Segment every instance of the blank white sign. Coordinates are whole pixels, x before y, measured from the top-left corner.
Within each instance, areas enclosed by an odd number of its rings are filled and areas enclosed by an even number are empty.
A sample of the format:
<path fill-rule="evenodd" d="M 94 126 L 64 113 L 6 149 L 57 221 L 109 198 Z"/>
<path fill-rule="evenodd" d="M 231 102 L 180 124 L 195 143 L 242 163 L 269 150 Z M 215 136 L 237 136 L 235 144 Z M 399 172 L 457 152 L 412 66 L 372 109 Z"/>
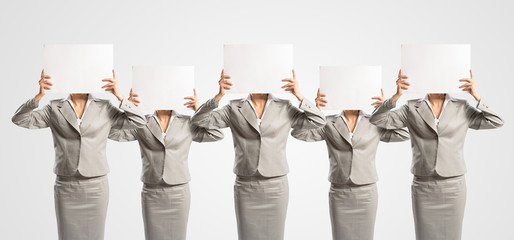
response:
<path fill-rule="evenodd" d="M 344 110 L 362 110 L 368 113 L 371 113 L 373 109 L 372 103 L 377 100 L 370 99 L 375 96 L 380 96 L 381 82 L 381 66 L 320 66 L 320 92 L 327 95 L 326 99 L 328 102 L 326 106 L 323 110 L 335 110 L 339 111 Z"/>
<path fill-rule="evenodd" d="M 290 44 L 271 44 L 267 45 L 261 44 L 230 44 L 224 46 L 224 68 L 225 74 L 231 76 L 230 80 L 233 84 L 232 88 L 228 93 L 268 93 L 281 94 L 285 91 L 280 87 L 288 83 L 280 81 L 285 78 L 292 78 L 293 60 L 293 46 Z"/>
<path fill-rule="evenodd" d="M 44 64 L 45 74 L 51 76 L 52 88 L 49 92 L 54 93 L 102 93 L 106 92 L 101 87 L 107 83 L 101 80 L 107 78 L 112 78 L 113 60 L 113 44 L 44 44 Z"/>
<path fill-rule="evenodd" d="M 144 110 L 169 110 L 184 111 L 188 110 L 184 104 L 190 100 L 184 99 L 184 97 L 193 96 L 194 80 L 194 66 L 133 66 L 133 93 L 137 93 L 139 95 L 138 99 L 142 102 L 138 106 Z"/>
<path fill-rule="evenodd" d="M 423 94 L 430 93 L 459 93 L 463 92 L 458 87 L 464 83 L 458 81 L 463 78 L 469 78 L 471 65 L 470 48 L 470 44 L 402 44 L 402 59 L 401 67 L 403 75 L 407 75 L 411 85 L 406 92 L 411 93 Z"/>

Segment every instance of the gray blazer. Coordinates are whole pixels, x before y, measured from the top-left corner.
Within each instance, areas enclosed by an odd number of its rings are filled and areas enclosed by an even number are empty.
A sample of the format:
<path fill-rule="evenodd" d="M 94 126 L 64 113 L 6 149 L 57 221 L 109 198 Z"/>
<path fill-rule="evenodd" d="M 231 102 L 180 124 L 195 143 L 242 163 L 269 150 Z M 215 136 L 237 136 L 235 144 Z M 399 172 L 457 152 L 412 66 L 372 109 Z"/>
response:
<path fill-rule="evenodd" d="M 146 127 L 135 129 L 112 129 L 109 135 L 109 139 L 121 142 L 138 140 L 140 147 L 142 162 L 143 163 L 141 180 L 145 183 L 154 184 L 160 183 L 161 180 L 168 184 L 172 185 L 186 183 L 190 181 L 190 175 L 188 165 L 188 155 L 192 141 L 199 142 L 211 142 L 221 140 L 224 136 L 222 132 L 218 130 L 209 130 L 191 125 L 190 116 L 178 115 L 174 118 L 169 127 L 166 139 L 163 141 L 161 128 L 154 117 L 150 115 L 147 118 L 147 123 Z"/>
<path fill-rule="evenodd" d="M 488 129 L 501 127 L 503 124 L 503 119 L 492 111 L 486 103 L 482 100 L 478 103 L 477 108 L 472 107 L 466 100 L 453 99 L 448 102 L 439 118 L 439 124 L 436 126 L 432 112 L 427 103 L 423 99 L 409 100 L 407 104 L 394 111 L 389 111 L 395 107 L 396 103 L 389 98 L 376 109 L 370 119 L 370 122 L 381 128 L 392 129 L 408 127 L 411 137 L 411 142 L 413 157 L 411 171 L 414 175 L 421 176 L 428 176 L 437 175 L 445 177 L 459 176 L 465 174 L 466 170 L 463 154 L 463 148 L 466 135 L 468 128 L 477 129 Z"/>
<path fill-rule="evenodd" d="M 75 176 L 79 174 L 88 177 L 102 176 L 109 172 L 108 164 L 106 158 L 106 144 L 109 132 L 112 127 L 121 128 L 135 128 L 142 127 L 147 123 L 144 117 L 131 102 L 125 99 L 121 102 L 120 107 L 121 111 L 112 105 L 109 100 L 93 99 L 86 110 L 80 126 L 78 126 L 76 114 L 66 99 L 53 100 L 41 109 L 35 110 L 39 104 L 35 99 L 30 99 L 19 108 L 12 118 L 13 123 L 19 126 L 30 129 L 36 129 L 50 127 L 53 138 L 55 153 L 55 158 L 54 173 L 60 176 Z"/>
<path fill-rule="evenodd" d="M 235 153 L 235 158 L 234 173 L 240 176 L 252 176 L 258 173 L 266 177 L 271 177 L 284 175 L 288 173 L 289 169 L 286 158 L 286 145 L 290 129 L 305 129 L 323 127 L 325 124 L 325 118 L 322 112 L 317 109 L 312 103 L 304 99 L 300 104 L 300 110 L 292 105 L 288 100 L 271 100 L 262 119 L 260 127 L 258 124 L 256 115 L 248 101 L 234 100 L 219 110 L 213 111 L 219 105 L 214 99 L 210 99 L 200 107 L 192 118 L 193 124 L 209 129 L 214 129 L 230 127 L 233 138 Z"/>
<path fill-rule="evenodd" d="M 294 129 L 290 134 L 297 139 L 308 142 L 321 141 L 325 140 L 328 150 L 330 163 L 329 180 L 332 183 L 343 184 L 351 182 L 358 185 L 375 183 L 378 179 L 375 164 L 375 157 L 379 141 L 388 142 L 395 142 L 404 141 L 409 139 L 409 132 L 404 129 L 396 129 L 388 130 L 374 126 L 369 121 L 369 116 L 363 116 L 359 121 L 354 131 L 353 139 L 350 139 L 350 133 L 346 124 L 340 115 L 327 116 L 327 123 L 323 128 L 311 129 Z"/>

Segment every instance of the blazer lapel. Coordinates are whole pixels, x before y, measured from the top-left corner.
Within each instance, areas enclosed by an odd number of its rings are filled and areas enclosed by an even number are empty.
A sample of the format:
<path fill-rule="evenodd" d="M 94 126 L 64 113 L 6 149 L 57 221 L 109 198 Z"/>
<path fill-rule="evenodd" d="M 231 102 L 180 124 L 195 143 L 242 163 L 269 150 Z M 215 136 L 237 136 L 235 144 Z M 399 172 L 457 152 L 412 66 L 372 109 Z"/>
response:
<path fill-rule="evenodd" d="M 449 100 L 443 111 L 440 116 L 439 119 L 438 131 L 441 132 L 448 126 L 451 121 L 452 116 L 455 116 L 455 113 L 457 109 L 457 105 L 453 100 Z"/>
<path fill-rule="evenodd" d="M 97 100 L 92 100 L 86 110 L 83 114 L 82 121 L 81 125 L 79 127 L 82 133 L 84 133 L 89 127 L 94 120 L 98 115 L 100 109 Z"/>
<path fill-rule="evenodd" d="M 245 101 L 241 101 L 238 106 L 238 109 L 245 119 L 256 131 L 260 133 L 260 131 L 257 120 L 257 117 L 255 113 L 250 105 L 250 103 L 248 103 Z"/>
<path fill-rule="evenodd" d="M 337 131 L 349 144 L 353 146 L 352 144 L 352 140 L 350 138 L 350 133 L 346 124 L 340 116 L 337 116 L 333 121 L 333 123 L 332 123 Z"/>
<path fill-rule="evenodd" d="M 77 117 L 69 103 L 68 104 L 67 100 L 62 100 L 57 106 L 59 110 L 59 111 L 70 125 L 78 132 L 80 133 L 79 126 L 78 127 Z"/>
<path fill-rule="evenodd" d="M 167 130 L 167 133 L 169 134 L 166 135 L 165 144 L 169 144 L 175 137 L 178 132 L 179 134 L 180 129 L 184 127 L 184 122 L 183 120 L 184 118 L 180 116 L 176 116 L 171 123 Z"/>
<path fill-rule="evenodd" d="M 415 105 L 416 110 L 418 113 L 426 123 L 427 124 L 428 124 L 433 131 L 437 133 L 437 128 L 435 124 L 434 117 L 429 107 L 425 101 L 418 101 Z"/>
<path fill-rule="evenodd" d="M 164 145 L 164 142 L 162 138 L 162 130 L 157 121 L 153 116 L 152 116 L 147 119 L 147 124 L 146 126 L 154 136 L 160 143 Z"/>
<path fill-rule="evenodd" d="M 265 113 L 261 120 L 260 130 L 262 131 L 268 127 L 273 121 L 274 117 L 278 115 L 277 114 L 279 111 L 282 105 L 276 103 L 275 100 L 267 100 L 270 101 L 270 102 L 266 110 L 265 108 Z"/>
<path fill-rule="evenodd" d="M 369 116 L 363 116 L 359 121 L 356 126 L 354 130 L 352 141 L 353 145 L 355 145 L 360 141 L 362 137 L 369 128 Z"/>

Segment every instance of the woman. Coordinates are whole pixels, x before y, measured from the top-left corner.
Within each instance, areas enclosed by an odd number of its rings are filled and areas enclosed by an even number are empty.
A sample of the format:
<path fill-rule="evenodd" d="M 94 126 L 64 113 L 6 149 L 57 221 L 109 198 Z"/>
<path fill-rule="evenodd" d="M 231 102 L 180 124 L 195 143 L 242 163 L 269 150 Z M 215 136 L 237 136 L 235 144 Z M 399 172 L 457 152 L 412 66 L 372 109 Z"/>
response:
<path fill-rule="evenodd" d="M 503 120 L 484 101 L 478 93 L 473 75 L 470 69 L 470 78 L 460 79 L 463 84 L 459 88 L 470 93 L 478 103 L 476 108 L 472 107 L 467 101 L 453 98 L 447 94 L 428 93 L 423 99 L 410 100 L 403 106 L 396 110 L 391 111 L 396 105 L 397 101 L 410 84 L 407 76 L 401 74 L 400 70 L 397 82 L 397 92 L 392 98 L 387 100 L 378 107 L 370 118 L 370 122 L 381 128 L 392 129 L 407 127 L 410 133 L 413 157 L 411 170 L 414 175 L 412 186 L 412 202 L 416 231 L 416 239 L 421 240 L 461 240 L 462 224 L 466 198 L 466 187 L 464 175 L 466 171 L 463 155 L 464 140 L 468 129 L 486 129 L 497 128 L 503 126 Z"/>
<path fill-rule="evenodd" d="M 334 240 L 373 240 L 378 197 L 376 183 L 378 179 L 375 166 L 375 157 L 379 141 L 388 142 L 396 142 L 409 140 L 409 132 L 403 129 L 383 129 L 370 124 L 368 115 L 361 110 L 344 110 L 340 114 L 327 116 L 327 123 L 323 128 L 313 129 L 294 129 L 290 135 L 300 140 L 310 142 L 325 140 L 329 154 L 330 166 L 329 180 L 331 184 L 329 195 L 329 203 L 332 226 L 332 235 Z M 328 102 L 318 90 L 316 104 L 318 108 L 325 106 Z M 383 95 L 371 98 L 378 100 L 372 104 L 376 107 L 386 100 Z"/>
<path fill-rule="evenodd" d="M 223 133 L 214 129 L 209 130 L 191 125 L 190 116 L 182 115 L 173 110 L 156 110 L 153 115 L 146 116 L 147 123 L 146 127 L 137 129 L 112 129 L 109 138 L 113 140 L 122 142 L 138 140 L 141 152 L 143 167 L 141 180 L 145 183 L 141 194 L 146 240 L 186 240 L 186 235 L 190 204 L 190 193 L 189 186 L 190 176 L 188 166 L 188 155 L 192 141 L 199 142 L 211 142 L 223 139 Z M 194 89 L 194 97 L 185 97 L 191 100 L 184 104 L 196 111 L 198 107 L 198 98 Z M 136 99 L 138 95 L 131 92 L 129 99 L 137 106 L 140 101 Z"/>
<path fill-rule="evenodd" d="M 280 100 L 269 94 L 249 94 L 247 98 L 234 100 L 219 110 L 213 111 L 227 90 L 231 88 L 230 76 L 225 76 L 223 70 L 219 82 L 219 93 L 200 107 L 192 119 L 194 124 L 207 129 L 231 128 L 235 151 L 235 160 L 234 171 L 237 176 L 234 188 L 234 194 L 239 240 L 278 240 L 283 239 L 289 192 L 287 179 L 288 167 L 286 159 L 286 142 L 291 128 L 298 128 L 305 129 L 322 127 L 325 123 L 324 115 L 313 105 L 309 101 L 304 99 L 299 90 L 295 74 L 293 69 L 293 78 L 281 80 L 288 83 L 281 88 L 291 92 L 300 102 L 300 110 L 295 107 L 287 100 Z"/>
<path fill-rule="evenodd" d="M 109 101 L 95 98 L 90 94 L 70 94 L 67 99 L 53 100 L 42 109 L 36 110 L 40 100 L 51 87 L 50 76 L 44 74 L 43 70 L 39 81 L 40 89 L 38 94 L 20 107 L 12 118 L 13 123 L 19 126 L 31 129 L 36 129 L 50 127 L 54 141 L 55 157 L 54 173 L 57 175 L 54 189 L 55 203 L 59 239 L 66 240 L 99 240 L 104 238 L 104 228 L 109 195 L 107 175 L 109 170 L 106 158 L 106 143 L 109 132 L 113 127 L 125 129 L 143 127 L 146 123 L 145 118 L 130 101 L 125 100 L 119 90 L 114 70 L 112 78 L 101 80 L 108 83 L 101 88 L 113 93 L 120 102 L 120 109 L 113 106 Z"/>

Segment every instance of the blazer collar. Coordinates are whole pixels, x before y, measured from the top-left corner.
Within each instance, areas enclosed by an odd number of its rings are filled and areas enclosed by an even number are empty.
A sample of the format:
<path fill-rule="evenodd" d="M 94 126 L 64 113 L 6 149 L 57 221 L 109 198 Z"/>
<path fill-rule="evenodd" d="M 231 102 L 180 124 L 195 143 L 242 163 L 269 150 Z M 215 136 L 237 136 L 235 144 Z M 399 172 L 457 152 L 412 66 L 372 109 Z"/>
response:
<path fill-rule="evenodd" d="M 414 105 L 418 113 L 422 118 L 430 127 L 433 131 L 437 133 L 444 129 L 448 124 L 448 120 L 444 116 L 448 114 L 447 111 L 451 112 L 455 110 L 455 103 L 457 99 L 452 97 L 450 94 L 446 94 L 445 104 L 441 113 L 439 117 L 439 126 L 436 126 L 434 119 L 435 117 L 431 108 L 430 104 L 428 100 L 428 93 L 424 98 L 420 98 Z"/>
<path fill-rule="evenodd" d="M 88 96 L 88 106 L 83 114 L 82 124 L 83 125 L 79 126 L 77 120 L 77 116 L 74 109 L 71 104 L 73 104 L 71 101 L 71 94 L 66 98 L 60 99 L 57 105 L 59 111 L 70 125 L 79 133 L 84 131 L 88 128 L 90 124 L 94 119 L 94 114 L 95 116 L 98 109 L 97 102 L 101 100 L 97 98 L 90 94 Z M 93 116 L 88 116 L 92 114 Z"/>
<path fill-rule="evenodd" d="M 269 115 L 274 116 L 277 107 L 274 102 L 278 101 L 279 99 L 275 97 L 271 94 L 268 94 L 268 98 L 266 103 L 265 110 L 266 113 L 261 120 L 261 126 L 259 126 L 256 113 L 251 102 L 251 96 L 250 94 L 245 98 L 244 98 L 239 101 L 237 106 L 239 111 L 245 119 L 252 127 L 255 130 L 260 134 L 261 132 L 261 127 L 267 125 L 268 120 L 265 121 L 265 119 L 269 119 Z"/>
<path fill-rule="evenodd" d="M 146 126 L 152 134 L 162 145 L 167 145 L 165 144 L 171 142 L 174 137 L 174 133 L 175 133 L 181 128 L 183 124 L 182 123 L 183 115 L 177 114 L 174 117 L 174 118 L 168 127 L 167 131 L 166 140 L 164 141 L 162 137 L 162 130 L 160 124 L 156 121 L 159 121 L 153 116 L 155 115 L 147 115 L 147 124 Z"/>
<path fill-rule="evenodd" d="M 337 115 L 332 121 L 332 123 L 337 132 L 342 136 L 342 138 L 352 146 L 352 141 L 350 137 L 350 133 L 348 127 L 344 121 L 341 117 L 342 116 Z"/>

